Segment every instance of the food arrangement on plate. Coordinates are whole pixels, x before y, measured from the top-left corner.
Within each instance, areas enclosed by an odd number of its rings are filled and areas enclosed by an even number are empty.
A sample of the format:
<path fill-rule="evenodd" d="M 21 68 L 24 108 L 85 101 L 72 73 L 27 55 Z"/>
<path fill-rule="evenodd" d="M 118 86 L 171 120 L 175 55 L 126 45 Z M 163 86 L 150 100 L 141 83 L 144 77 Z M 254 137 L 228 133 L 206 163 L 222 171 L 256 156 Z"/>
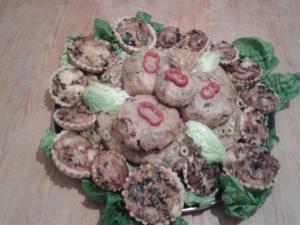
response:
<path fill-rule="evenodd" d="M 167 26 L 154 22 L 148 13 L 138 11 L 137 16 L 122 18 L 111 27 L 105 20 L 95 19 L 93 33 L 86 36 L 78 33 L 69 36 L 61 57 L 60 68 L 53 73 L 50 79 L 49 92 L 56 104 L 53 116 L 55 123 L 55 133 L 48 131 L 44 133 L 40 145 L 41 149 L 52 158 L 55 166 L 65 175 L 81 180 L 82 187 L 86 195 L 93 200 L 106 203 L 106 208 L 99 221 L 99 225 L 118 224 L 188 224 L 180 217 L 182 213 L 207 208 L 221 201 L 226 212 L 236 218 L 245 219 L 252 215 L 265 201 L 271 192 L 280 166 L 278 160 L 270 153 L 277 140 L 274 123 L 274 113 L 280 110 L 300 92 L 300 75 L 272 73 L 273 68 L 278 64 L 278 59 L 274 56 L 271 44 L 255 37 L 237 39 L 232 44 L 223 40 L 217 42 L 213 41 L 201 30 L 193 29 L 184 33 L 177 27 Z"/>

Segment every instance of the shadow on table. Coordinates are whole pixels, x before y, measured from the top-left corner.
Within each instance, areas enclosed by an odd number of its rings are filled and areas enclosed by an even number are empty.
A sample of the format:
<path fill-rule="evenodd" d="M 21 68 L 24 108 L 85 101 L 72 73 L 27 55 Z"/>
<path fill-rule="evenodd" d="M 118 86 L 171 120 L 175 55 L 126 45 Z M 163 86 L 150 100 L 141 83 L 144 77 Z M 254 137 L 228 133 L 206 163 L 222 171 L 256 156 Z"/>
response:
<path fill-rule="evenodd" d="M 45 105 L 48 111 L 53 111 L 54 102 L 49 93 L 49 91 L 45 91 L 44 95 L 43 96 L 44 105 Z"/>
<path fill-rule="evenodd" d="M 217 205 L 211 208 L 211 213 L 217 217 L 220 225 L 238 225 L 241 221 L 241 220 L 234 218 L 233 218 L 229 216 L 224 212 L 224 208 L 221 204 L 217 204 Z"/>

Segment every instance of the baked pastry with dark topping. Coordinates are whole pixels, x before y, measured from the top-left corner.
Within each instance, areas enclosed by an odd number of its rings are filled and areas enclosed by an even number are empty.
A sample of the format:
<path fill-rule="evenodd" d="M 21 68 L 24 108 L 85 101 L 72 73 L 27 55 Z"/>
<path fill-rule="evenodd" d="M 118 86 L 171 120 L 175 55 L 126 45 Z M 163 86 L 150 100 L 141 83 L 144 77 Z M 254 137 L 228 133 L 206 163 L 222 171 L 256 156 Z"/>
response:
<path fill-rule="evenodd" d="M 262 74 L 262 70 L 259 65 L 252 60 L 248 58 L 244 58 L 246 59 L 239 59 L 229 64 L 223 65 L 222 66 L 229 76 L 233 82 L 240 86 L 250 86 L 260 79 L 260 78 Z"/>
<path fill-rule="evenodd" d="M 181 34 L 179 28 L 170 26 L 169 27 L 165 27 L 159 35 L 157 39 L 157 47 L 168 48 L 170 48 L 174 46 L 179 42 L 180 42 L 182 34 L 181 36 Z"/>
<path fill-rule="evenodd" d="M 208 46 L 208 38 L 206 34 L 202 31 L 200 30 L 192 29 L 192 30 L 183 35 L 182 39 L 179 44 L 179 47 L 189 49 L 190 51 L 197 52 L 203 52 Z"/>
<path fill-rule="evenodd" d="M 272 156 L 269 152 L 265 150 L 260 147 L 255 146 L 246 144 L 236 144 L 226 149 L 226 155 L 225 159 L 223 163 L 223 168 L 226 174 L 236 177 L 243 185 L 251 189 L 263 190 L 269 188 L 274 185 L 274 180 L 277 174 L 280 167 L 278 160 Z"/>
<path fill-rule="evenodd" d="M 173 172 L 169 169 L 162 167 L 156 167 L 149 164 L 141 167 L 134 171 L 133 171 L 127 179 L 122 194 L 124 197 L 125 206 L 129 211 L 130 215 L 143 224 L 156 224 L 167 225 L 171 222 L 176 220 L 176 217 L 180 216 L 184 203 L 184 188 L 176 173 Z"/>
<path fill-rule="evenodd" d="M 85 76 L 82 71 L 78 70 L 73 67 L 63 67 L 54 72 L 51 78 L 51 82 L 49 87 L 49 91 L 51 96 L 55 101 L 58 104 L 62 106 L 69 107 L 77 103 L 82 100 L 82 97 L 84 89 L 88 84 L 88 77 L 85 77 Z"/>
<path fill-rule="evenodd" d="M 263 84 L 256 84 L 255 86 L 250 89 L 246 89 L 241 92 L 240 96 L 248 106 L 260 111 L 260 112 L 264 114 L 268 114 L 275 110 L 275 108 L 279 100 L 279 96 L 273 91 L 271 90 Z"/>
<path fill-rule="evenodd" d="M 53 116 L 54 120 L 58 125 L 64 129 L 68 130 L 81 131 L 87 129 L 92 126 L 96 119 L 96 115 L 93 114 L 85 105 L 81 104 L 79 104 L 69 107 L 63 107 L 59 108 L 54 112 Z"/>
<path fill-rule="evenodd" d="M 188 189 L 200 196 L 215 196 L 218 190 L 218 178 L 221 171 L 219 165 L 215 164 L 208 164 L 205 160 L 201 155 L 200 153 L 195 153 L 192 161 L 188 162 L 185 167 L 183 171 L 184 179 L 186 185 L 187 185 Z"/>
<path fill-rule="evenodd" d="M 98 155 L 94 160 L 91 169 L 92 173 L 92 177 L 95 183 L 100 187 L 105 190 L 114 192 L 122 190 L 125 180 L 129 173 L 126 161 L 121 155 L 113 151 L 101 151 Z"/>
<path fill-rule="evenodd" d="M 128 100 L 119 108 L 118 113 L 114 121 L 114 130 L 121 136 L 122 140 L 128 148 L 138 151 L 146 151 L 146 152 L 157 149 L 163 149 L 174 140 L 180 128 L 180 118 L 177 110 L 168 107 L 158 102 L 156 98 L 150 95 L 138 95 Z"/>
<path fill-rule="evenodd" d="M 138 51 L 143 48 L 151 49 L 155 46 L 157 38 L 156 37 L 156 33 L 152 27 L 148 24 L 142 21 L 137 18 L 124 18 L 117 22 L 114 28 L 114 32 L 117 39 L 121 46 L 126 50 L 130 52 L 133 52 Z"/>
<path fill-rule="evenodd" d="M 268 132 L 266 127 L 264 123 L 264 116 L 259 112 L 251 108 L 247 108 L 241 115 L 238 121 L 238 129 L 240 133 L 241 137 L 242 140 L 247 143 L 254 145 L 262 145 L 266 140 L 268 136 Z"/>
<path fill-rule="evenodd" d="M 64 174 L 73 178 L 81 179 L 82 178 L 91 176 L 91 165 L 95 157 L 99 153 L 99 149 L 96 146 L 91 144 L 87 139 L 74 132 L 70 131 L 63 131 L 57 135 L 52 146 L 52 150 L 51 151 L 53 160 L 58 169 Z"/>
<path fill-rule="evenodd" d="M 229 43 L 225 41 L 220 41 L 222 42 L 215 43 L 211 43 L 210 46 L 210 50 L 216 52 L 220 55 L 220 63 L 223 64 L 228 64 L 233 62 L 239 58 L 239 52 L 237 48 L 232 44 Z"/>
<path fill-rule="evenodd" d="M 72 42 L 68 48 L 69 52 L 69 56 L 72 63 L 77 67 L 85 71 L 93 73 L 98 73 L 102 72 L 117 61 L 117 58 L 115 54 L 112 50 L 112 47 L 110 43 L 104 40 L 95 38 L 96 37 L 90 36 L 83 37 L 79 37 L 73 42 Z"/>

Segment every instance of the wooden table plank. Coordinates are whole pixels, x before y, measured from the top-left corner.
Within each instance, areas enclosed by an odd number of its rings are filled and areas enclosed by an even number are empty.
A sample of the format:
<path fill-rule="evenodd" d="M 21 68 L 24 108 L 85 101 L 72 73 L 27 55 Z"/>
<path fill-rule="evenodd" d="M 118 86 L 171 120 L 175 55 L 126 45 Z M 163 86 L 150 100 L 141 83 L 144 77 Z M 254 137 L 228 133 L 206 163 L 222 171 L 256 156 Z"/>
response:
<path fill-rule="evenodd" d="M 42 131 L 50 127 L 52 101 L 46 93 L 50 73 L 56 69 L 66 36 L 70 33 L 78 31 L 88 34 L 91 30 L 95 16 L 114 22 L 120 17 L 134 15 L 138 9 L 150 12 L 154 20 L 167 24 L 179 26 L 184 31 L 196 27 L 204 30 L 214 40 L 233 40 L 242 36 L 259 36 L 272 42 L 281 63 L 276 71 L 300 71 L 300 23 L 299 19 L 300 2 L 296 0 L 236 1 L 224 0 L 209 1 L 205 0 L 192 1 L 166 0 L 137 1 L 131 0 L 114 1 L 46 0 L 1 0 L 0 5 L 0 105 L 1 112 L 0 123 L 0 220 L 2 225 L 24 224 L 35 225 L 66 225 L 92 225 L 97 223 L 99 212 L 98 205 L 85 199 L 78 182 L 60 174 L 51 161 L 38 152 L 38 144 Z M 255 215 L 240 224 L 247 225 L 253 224 L 262 225 L 295 225 L 300 224 L 300 216 L 297 210 L 300 206 L 300 196 L 298 190 L 300 183 L 300 153 L 298 149 L 300 144 L 300 128 L 299 124 L 300 96 L 288 108 L 277 115 L 277 129 L 282 141 L 274 149 L 282 165 L 273 194 Z M 202 213 L 185 217 L 191 225 L 203 224 L 212 225 L 218 224 L 225 225 L 237 224 L 237 221 L 226 216 L 219 207 Z"/>

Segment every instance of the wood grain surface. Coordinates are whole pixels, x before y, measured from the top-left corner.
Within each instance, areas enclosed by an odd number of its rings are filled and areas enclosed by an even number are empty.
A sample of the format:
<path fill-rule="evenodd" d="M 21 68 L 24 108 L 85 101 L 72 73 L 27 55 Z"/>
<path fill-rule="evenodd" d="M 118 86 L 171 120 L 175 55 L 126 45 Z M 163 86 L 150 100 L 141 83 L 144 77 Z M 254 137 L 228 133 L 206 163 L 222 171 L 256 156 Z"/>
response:
<path fill-rule="evenodd" d="M 213 0 L 186 1 L 172 0 L 151 0 L 147 1 L 131 0 L 114 1 L 48 0 L 0 0 L 0 140 L 0 225 L 96 225 L 101 207 L 85 198 L 80 188 L 79 182 L 62 175 L 50 160 L 37 150 L 42 131 L 51 127 L 51 111 L 53 104 L 46 91 L 51 72 L 57 68 L 61 51 L 67 35 L 73 32 L 91 33 L 94 18 L 98 17 L 113 22 L 119 18 L 128 15 L 134 15 L 138 9 L 150 12 L 154 20 L 166 24 L 179 26 L 183 32 L 193 27 L 205 30 L 211 39 L 231 41 L 242 36 L 259 36 L 273 43 L 281 63 L 276 70 L 282 72 L 288 71 L 293 72 L 300 71 L 300 19 L 300 1 L 296 0 Z M 273 152 L 281 161 L 281 168 L 273 193 L 264 206 L 253 216 L 239 224 L 246 225 L 300 225 L 300 189 L 300 96 L 290 104 L 290 108 L 277 114 L 277 130 L 281 140 Z M 201 213 L 185 216 L 190 225 L 234 225 L 240 222 L 226 216 L 219 206 Z"/>

